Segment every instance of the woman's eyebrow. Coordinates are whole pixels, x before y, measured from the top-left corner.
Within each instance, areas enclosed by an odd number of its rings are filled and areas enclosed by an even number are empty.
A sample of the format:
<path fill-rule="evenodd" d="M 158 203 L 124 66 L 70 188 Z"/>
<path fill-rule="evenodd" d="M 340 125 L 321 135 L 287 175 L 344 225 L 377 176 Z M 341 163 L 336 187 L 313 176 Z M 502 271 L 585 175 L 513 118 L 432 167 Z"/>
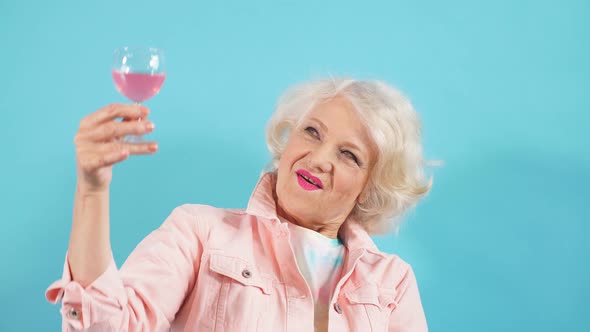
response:
<path fill-rule="evenodd" d="M 346 141 L 343 143 L 345 143 L 344 145 L 360 152 L 364 151 L 359 147 L 359 146 L 354 143 L 350 141 Z"/>
<path fill-rule="evenodd" d="M 363 145 L 363 149 L 356 144 L 350 141 L 344 141 L 344 146 L 356 152 L 356 157 L 365 162 L 368 162 L 369 156 L 368 151 L 368 147 L 364 147 Z"/>
<path fill-rule="evenodd" d="M 322 129 L 323 131 L 328 132 L 328 129 L 326 125 L 320 120 L 314 117 L 311 117 L 310 120 L 311 120 L 318 123 Z"/>

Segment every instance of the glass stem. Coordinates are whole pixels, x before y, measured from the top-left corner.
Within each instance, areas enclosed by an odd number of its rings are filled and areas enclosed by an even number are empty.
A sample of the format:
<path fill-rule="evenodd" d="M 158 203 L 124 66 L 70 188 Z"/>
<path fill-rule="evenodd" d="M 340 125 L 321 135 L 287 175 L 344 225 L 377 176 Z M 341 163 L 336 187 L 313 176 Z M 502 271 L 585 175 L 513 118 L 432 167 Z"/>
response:
<path fill-rule="evenodd" d="M 134 102 L 134 105 L 139 109 L 141 107 L 141 103 L 139 102 Z M 141 116 L 139 119 L 138 117 L 138 122 L 141 122 L 142 120 Z"/>
<path fill-rule="evenodd" d="M 141 135 L 128 135 L 125 139 L 126 142 L 131 143 L 139 143 L 143 142 L 143 139 Z M 140 106 L 141 108 L 141 103 L 137 102 L 134 102 L 134 105 L 139 108 Z M 141 117 L 137 119 L 137 122 L 141 122 L 143 120 Z"/>

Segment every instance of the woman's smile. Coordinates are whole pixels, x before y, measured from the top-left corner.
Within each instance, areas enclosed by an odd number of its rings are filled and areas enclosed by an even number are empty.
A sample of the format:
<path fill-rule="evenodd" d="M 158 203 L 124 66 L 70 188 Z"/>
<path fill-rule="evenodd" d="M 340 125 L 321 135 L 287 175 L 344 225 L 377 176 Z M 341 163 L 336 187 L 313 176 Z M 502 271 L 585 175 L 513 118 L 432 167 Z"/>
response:
<path fill-rule="evenodd" d="M 321 180 L 318 178 L 314 176 L 309 172 L 304 169 L 300 169 L 296 172 L 299 185 L 304 189 L 310 191 L 321 189 L 323 188 L 323 184 Z"/>

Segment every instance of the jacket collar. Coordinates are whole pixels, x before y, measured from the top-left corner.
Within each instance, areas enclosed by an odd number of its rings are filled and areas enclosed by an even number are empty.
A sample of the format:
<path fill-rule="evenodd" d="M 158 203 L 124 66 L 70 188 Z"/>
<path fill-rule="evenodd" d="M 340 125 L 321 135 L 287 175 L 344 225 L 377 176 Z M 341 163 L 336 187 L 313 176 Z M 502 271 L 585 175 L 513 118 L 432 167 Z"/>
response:
<path fill-rule="evenodd" d="M 274 191 L 276 183 L 276 172 L 269 172 L 262 174 L 250 198 L 246 212 L 255 215 L 272 220 L 279 221 L 276 210 L 276 203 L 274 195 Z M 361 225 L 354 218 L 349 217 L 341 226 L 338 233 L 340 238 L 349 251 L 354 251 L 358 249 L 366 249 L 375 252 L 380 252 L 369 235 Z"/>

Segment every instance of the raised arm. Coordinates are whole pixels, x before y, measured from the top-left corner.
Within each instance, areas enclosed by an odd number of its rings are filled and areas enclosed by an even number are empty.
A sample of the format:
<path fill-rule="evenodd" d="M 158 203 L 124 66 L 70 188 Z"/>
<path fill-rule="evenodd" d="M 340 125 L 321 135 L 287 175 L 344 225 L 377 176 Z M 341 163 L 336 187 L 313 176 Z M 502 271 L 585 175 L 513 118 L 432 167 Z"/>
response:
<path fill-rule="evenodd" d="M 153 153 L 158 149 L 155 143 L 126 143 L 120 139 L 129 134 L 143 134 L 153 130 L 153 124 L 148 121 L 136 121 L 147 117 L 149 109 L 132 105 L 110 105 L 89 115 L 82 120 L 74 141 L 76 145 L 77 180 L 71 235 L 62 278 L 49 287 L 46 294 L 49 301 L 54 302 L 62 301 L 63 331 L 73 331 L 85 329 L 100 331 L 106 330 L 121 331 L 158 331 L 166 329 L 182 302 L 187 289 L 194 280 L 194 266 L 198 264 L 200 245 L 195 217 L 181 208 L 175 209 L 162 226 L 147 237 L 132 253 L 120 271 L 116 268 L 111 249 L 109 230 L 109 191 L 112 178 L 112 165 L 127 159 L 128 155 Z"/>

